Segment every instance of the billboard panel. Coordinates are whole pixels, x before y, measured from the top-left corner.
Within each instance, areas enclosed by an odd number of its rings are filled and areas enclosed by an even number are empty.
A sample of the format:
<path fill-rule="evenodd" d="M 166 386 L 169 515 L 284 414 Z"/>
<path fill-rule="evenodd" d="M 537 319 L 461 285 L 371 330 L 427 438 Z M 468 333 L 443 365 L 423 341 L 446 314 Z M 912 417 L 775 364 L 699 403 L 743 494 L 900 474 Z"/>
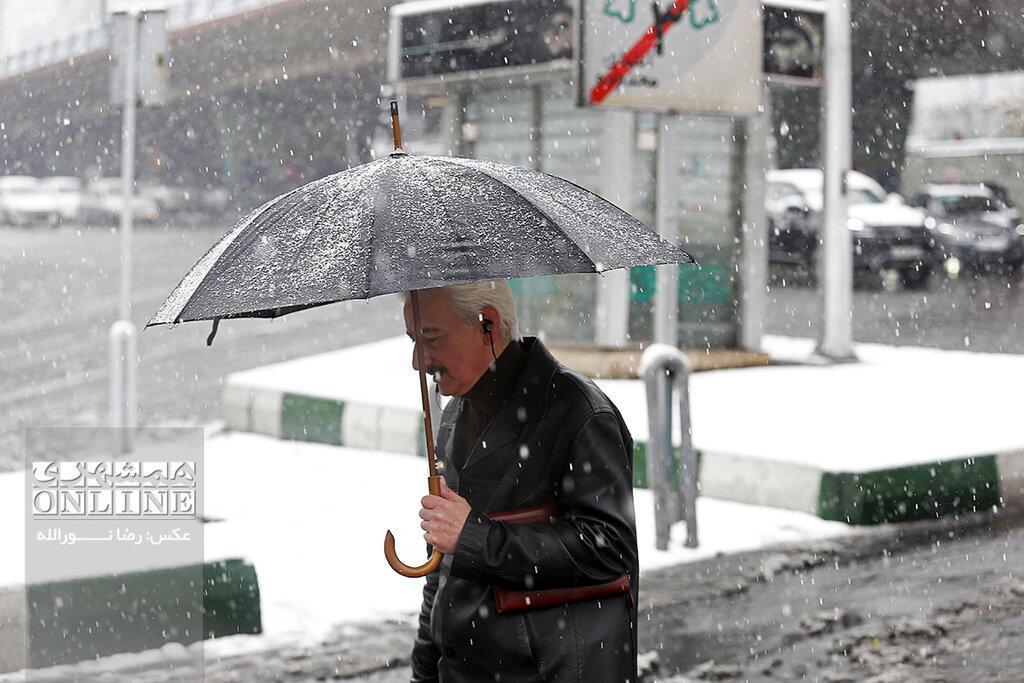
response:
<path fill-rule="evenodd" d="M 425 81 L 464 77 L 476 78 L 490 74 L 570 68 L 573 62 L 576 23 L 573 0 L 469 0 L 439 3 L 434 0 L 398 4 L 391 9 L 391 48 L 389 58 L 389 81 Z"/>
<path fill-rule="evenodd" d="M 819 85 L 823 84 L 824 16 L 824 7 L 818 8 L 812 2 L 797 6 L 784 6 L 766 2 L 764 8 L 764 56 L 763 69 L 769 81 L 797 85 Z"/>
<path fill-rule="evenodd" d="M 579 101 L 582 106 L 617 106 L 642 109 L 744 114 L 756 112 L 762 101 L 762 33 L 760 0 L 655 0 L 649 3 L 641 0 L 581 0 L 581 28 Z"/>

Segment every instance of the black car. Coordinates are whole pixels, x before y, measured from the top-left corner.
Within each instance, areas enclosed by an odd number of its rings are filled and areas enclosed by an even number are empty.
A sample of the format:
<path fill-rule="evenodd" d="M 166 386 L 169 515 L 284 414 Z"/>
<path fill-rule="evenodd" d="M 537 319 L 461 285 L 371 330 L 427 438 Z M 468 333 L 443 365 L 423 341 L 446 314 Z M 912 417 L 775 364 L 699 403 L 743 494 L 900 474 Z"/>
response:
<path fill-rule="evenodd" d="M 922 211 L 907 206 L 900 197 L 887 195 L 878 183 L 861 173 L 851 170 L 847 179 L 849 202 L 847 220 L 853 251 L 853 265 L 858 276 L 877 275 L 887 270 L 898 272 L 903 283 L 910 287 L 926 286 L 935 265 L 930 233 L 925 226 L 925 216 Z M 813 275 L 817 268 L 822 216 L 822 171 L 818 169 L 771 170 L 768 175 L 766 207 L 769 217 L 769 260 L 774 263 L 785 263 L 804 267 Z"/>
<path fill-rule="evenodd" d="M 932 236 L 933 247 L 938 257 L 947 264 L 947 269 L 1000 270 L 1015 273 L 1024 265 L 1024 227 L 1021 223 L 1019 211 L 1006 203 L 988 186 L 983 184 L 971 185 L 936 184 L 927 186 L 911 202 L 925 209 L 928 215 L 926 224 Z"/>

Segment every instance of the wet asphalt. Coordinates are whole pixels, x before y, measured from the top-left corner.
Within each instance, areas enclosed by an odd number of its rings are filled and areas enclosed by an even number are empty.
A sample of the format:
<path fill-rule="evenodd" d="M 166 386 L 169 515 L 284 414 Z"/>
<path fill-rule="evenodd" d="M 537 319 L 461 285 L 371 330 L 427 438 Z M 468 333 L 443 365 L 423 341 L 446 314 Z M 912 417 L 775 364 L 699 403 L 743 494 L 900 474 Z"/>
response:
<path fill-rule="evenodd" d="M 117 234 L 111 228 L 65 228 L 22 230 L 0 228 L 0 461 L 0 472 L 23 468 L 23 428 L 107 425 L 109 411 L 108 330 L 119 314 L 120 263 Z M 198 323 L 142 329 L 164 298 L 229 226 L 173 230 L 142 225 L 136 228 L 133 251 L 132 321 L 137 328 L 139 424 L 148 425 L 200 426 L 221 419 L 220 404 L 224 378 L 230 372 L 367 342 L 402 333 L 401 304 L 393 297 L 349 302 L 313 309 L 275 320 L 243 320 L 222 322 L 213 346 L 205 346 L 210 325 Z M 73 430 L 48 430 L 33 437 L 33 443 L 61 449 L 73 447 Z"/>

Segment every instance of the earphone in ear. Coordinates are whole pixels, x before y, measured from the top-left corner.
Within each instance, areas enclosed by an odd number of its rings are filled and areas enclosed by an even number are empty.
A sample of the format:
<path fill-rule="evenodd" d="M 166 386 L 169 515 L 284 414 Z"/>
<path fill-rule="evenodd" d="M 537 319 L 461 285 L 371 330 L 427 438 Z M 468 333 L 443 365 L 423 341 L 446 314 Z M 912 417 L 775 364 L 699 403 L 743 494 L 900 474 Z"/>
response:
<path fill-rule="evenodd" d="M 493 323 L 488 319 L 484 318 L 482 312 L 478 318 L 482 324 L 484 332 L 490 334 L 493 330 Z"/>
<path fill-rule="evenodd" d="M 494 347 L 493 333 L 494 326 L 492 321 L 483 317 L 483 313 L 480 313 L 478 318 L 482 325 L 484 333 L 487 334 L 490 340 L 490 346 L 492 351 L 492 355 L 497 362 L 497 356 Z"/>

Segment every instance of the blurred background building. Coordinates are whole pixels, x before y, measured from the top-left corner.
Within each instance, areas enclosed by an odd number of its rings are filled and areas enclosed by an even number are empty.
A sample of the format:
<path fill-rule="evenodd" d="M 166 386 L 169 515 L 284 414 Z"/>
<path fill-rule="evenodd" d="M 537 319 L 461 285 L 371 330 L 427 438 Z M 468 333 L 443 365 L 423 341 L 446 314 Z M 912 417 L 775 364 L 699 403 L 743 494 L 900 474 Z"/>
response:
<path fill-rule="evenodd" d="M 139 111 L 138 181 L 183 191 L 184 202 L 202 203 L 226 228 L 237 216 L 283 191 L 371 159 L 386 137 L 388 123 L 381 102 L 386 73 L 388 0 L 164 0 L 171 34 L 168 104 Z M 86 182 L 117 175 L 120 159 L 120 112 L 108 102 L 108 18 L 111 11 L 135 2 L 116 0 L 8 0 L 0 6 L 0 175 L 75 176 Z M 916 0 L 853 0 L 854 166 L 892 190 L 901 187 L 914 108 L 914 82 L 921 78 L 1024 70 L 1024 10 L 1018 0 L 949 0 L 938 4 Z M 701 187 L 686 187 L 694 207 L 684 218 L 701 234 L 720 233 L 721 240 L 684 241 L 708 266 L 695 289 L 693 319 L 702 321 L 684 344 L 720 346 L 735 345 L 736 295 L 735 210 L 726 203 L 700 203 Z M 601 128 L 592 114 L 574 109 L 570 89 L 553 82 L 544 88 L 545 128 L 544 168 L 600 190 L 595 168 L 586 163 L 600 144 Z M 773 85 L 769 90 L 775 163 L 780 168 L 819 167 L 819 89 Z M 468 95 L 466 117 L 472 144 L 462 153 L 520 163 L 531 162 L 519 122 L 527 101 L 483 90 Z M 734 132 L 726 119 L 703 118 L 684 145 L 689 155 L 681 163 L 735 175 L 729 144 Z M 420 152 L 443 151 L 444 99 L 412 94 L 405 100 L 407 133 Z M 654 117 L 638 116 L 636 133 L 638 193 L 633 211 L 645 221 L 653 223 L 653 197 L 642 180 L 652 172 Z M 930 88 L 928 111 L 957 112 L 977 106 L 978 98 L 963 98 L 963 91 Z M 942 117 L 960 123 L 956 135 L 970 139 L 1005 135 L 1013 126 L 973 130 L 970 116 Z M 651 273 L 633 273 L 634 295 L 640 302 L 650 298 Z M 949 167 L 912 162 L 914 185 Z M 646 327 L 650 318 L 635 310 L 630 323 Z M 587 318 L 572 327 L 589 339 Z"/>

